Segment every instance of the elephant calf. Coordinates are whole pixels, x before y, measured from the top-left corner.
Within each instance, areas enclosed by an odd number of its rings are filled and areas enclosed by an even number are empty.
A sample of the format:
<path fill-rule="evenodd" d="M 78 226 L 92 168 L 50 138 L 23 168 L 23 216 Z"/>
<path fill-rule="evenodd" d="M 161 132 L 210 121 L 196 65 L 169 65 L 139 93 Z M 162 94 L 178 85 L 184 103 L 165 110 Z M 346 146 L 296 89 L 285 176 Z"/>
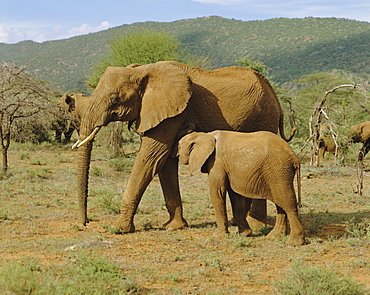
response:
<path fill-rule="evenodd" d="M 296 171 L 298 182 L 298 198 L 300 194 L 300 164 L 296 156 L 288 144 L 280 137 L 270 132 L 262 131 L 251 133 L 245 133 L 230 131 L 214 131 L 209 133 L 195 132 L 186 135 L 179 141 L 177 154 L 181 163 L 188 166 L 191 173 L 200 169 L 204 174 L 208 172 L 210 195 L 215 212 L 217 225 L 220 231 L 228 234 L 228 222 L 226 208 L 226 192 L 228 192 L 230 199 L 235 222 L 240 232 L 249 236 L 252 232 L 245 217 L 249 209 L 252 199 L 268 199 L 275 203 L 277 210 L 277 216 L 274 228 L 267 237 L 276 239 L 287 234 L 287 218 L 288 218 L 291 230 L 287 243 L 293 245 L 301 245 L 305 243 L 305 236 L 304 229 L 298 215 L 297 202 L 293 182 Z"/>

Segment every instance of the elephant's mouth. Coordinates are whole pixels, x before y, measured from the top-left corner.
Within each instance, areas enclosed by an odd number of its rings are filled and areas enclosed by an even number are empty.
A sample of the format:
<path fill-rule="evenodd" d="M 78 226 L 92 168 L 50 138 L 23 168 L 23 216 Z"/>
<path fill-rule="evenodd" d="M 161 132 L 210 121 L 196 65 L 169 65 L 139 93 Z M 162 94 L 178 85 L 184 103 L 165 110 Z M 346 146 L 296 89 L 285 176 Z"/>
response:
<path fill-rule="evenodd" d="M 72 150 L 73 149 L 77 147 L 80 147 L 84 145 L 94 139 L 94 138 L 99 131 L 100 131 L 101 127 L 95 127 L 95 128 L 90 135 L 83 140 L 79 140 L 72 146 Z"/>

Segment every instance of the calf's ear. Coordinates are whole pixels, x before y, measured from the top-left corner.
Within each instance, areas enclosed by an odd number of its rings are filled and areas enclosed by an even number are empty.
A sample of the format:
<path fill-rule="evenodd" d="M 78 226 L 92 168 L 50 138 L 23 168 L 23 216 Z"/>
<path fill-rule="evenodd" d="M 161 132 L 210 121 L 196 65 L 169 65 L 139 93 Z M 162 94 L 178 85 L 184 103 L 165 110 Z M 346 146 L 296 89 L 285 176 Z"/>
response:
<path fill-rule="evenodd" d="M 216 139 L 211 135 L 204 133 L 200 133 L 196 138 L 190 150 L 189 165 L 189 170 L 191 174 L 200 169 L 204 172 L 208 172 L 201 167 L 206 163 L 207 159 L 211 156 L 215 149 L 216 145 Z"/>

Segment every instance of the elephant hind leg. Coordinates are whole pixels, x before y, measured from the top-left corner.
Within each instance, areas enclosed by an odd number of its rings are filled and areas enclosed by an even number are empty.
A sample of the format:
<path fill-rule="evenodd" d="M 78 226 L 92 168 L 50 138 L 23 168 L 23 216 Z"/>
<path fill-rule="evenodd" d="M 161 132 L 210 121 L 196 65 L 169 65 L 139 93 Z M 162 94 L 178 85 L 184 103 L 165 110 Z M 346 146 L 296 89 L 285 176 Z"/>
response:
<path fill-rule="evenodd" d="M 305 238 L 305 234 L 303 226 L 298 215 L 298 212 L 295 210 L 291 210 L 293 211 L 288 211 L 287 214 L 291 230 L 291 231 L 288 237 L 287 244 L 295 246 L 302 245 L 304 245 L 306 242 Z"/>
<path fill-rule="evenodd" d="M 275 237 L 278 233 L 286 235 L 288 230 L 288 226 L 287 221 L 289 221 L 290 229 L 290 233 L 287 240 L 287 244 L 296 246 L 305 244 L 305 234 L 304 229 L 299 217 L 298 212 L 297 203 L 295 195 L 293 188 L 286 194 L 286 198 L 282 200 L 279 199 L 276 203 L 278 213 L 274 230 L 270 234 Z"/>
<path fill-rule="evenodd" d="M 247 214 L 250 208 L 252 200 L 249 198 L 244 197 L 236 193 L 231 189 L 228 190 L 228 191 L 232 207 L 233 217 L 233 223 L 238 226 L 239 233 L 248 236 L 252 235 L 252 230 L 249 225 L 246 219 Z"/>
<path fill-rule="evenodd" d="M 286 213 L 280 206 L 276 205 L 277 215 L 274 228 L 273 229 L 267 236 L 267 238 L 272 239 L 282 239 L 280 238 L 284 235 L 287 235 L 288 227 L 287 219 L 287 215 Z"/>

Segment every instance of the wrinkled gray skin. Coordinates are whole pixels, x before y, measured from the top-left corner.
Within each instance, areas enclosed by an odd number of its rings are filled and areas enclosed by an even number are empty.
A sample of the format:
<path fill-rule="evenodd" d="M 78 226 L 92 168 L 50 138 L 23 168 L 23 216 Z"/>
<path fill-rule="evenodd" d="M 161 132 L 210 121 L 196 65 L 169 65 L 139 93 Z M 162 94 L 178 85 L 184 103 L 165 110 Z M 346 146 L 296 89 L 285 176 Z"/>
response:
<path fill-rule="evenodd" d="M 293 181 L 297 171 L 299 200 L 300 198 L 300 163 L 290 146 L 281 138 L 270 132 L 262 131 L 250 133 L 244 133 L 232 131 L 215 131 L 208 133 L 194 132 L 184 136 L 178 143 L 178 154 L 180 163 L 188 165 L 191 173 L 198 170 L 208 174 L 210 195 L 215 212 L 217 225 L 221 233 L 228 233 L 228 223 L 226 207 L 226 193 L 228 193 L 231 201 L 234 220 L 240 232 L 246 235 L 251 235 L 252 231 L 245 217 L 252 199 L 268 199 L 276 204 L 277 214 L 275 228 L 269 233 L 268 238 L 278 239 L 287 234 L 287 216 L 292 230 L 286 242 L 291 245 L 303 245 L 305 241 L 304 229 L 299 218 L 296 198 Z"/>
<path fill-rule="evenodd" d="M 262 75 L 248 68 L 240 67 L 230 67 L 207 72 L 171 60 L 147 65 L 133 65 L 126 67 L 110 67 L 105 71 L 92 95 L 92 102 L 83 116 L 80 131 L 80 142 L 87 138 L 87 143 L 79 147 L 78 170 L 78 192 L 80 211 L 80 222 L 85 225 L 88 221 L 87 212 L 88 177 L 92 145 L 91 140 L 101 127 L 113 121 L 128 121 L 129 125 L 134 124 L 137 132 L 141 134 L 142 140 L 121 204 L 121 212 L 115 226 L 118 231 L 125 233 L 134 231 L 134 216 L 144 191 L 154 176 L 158 174 L 170 218 L 164 225 L 166 229 L 178 229 L 186 227 L 188 223 L 184 220 L 178 180 L 178 159 L 170 156 L 178 132 L 186 122 L 193 122 L 197 131 L 209 131 L 221 129 L 250 132 L 260 130 L 265 130 L 276 133 L 280 130 L 281 137 L 285 138 L 283 128 L 283 112 L 270 84 Z M 266 204 L 262 202 L 256 208 L 256 216 L 266 217 Z"/>

